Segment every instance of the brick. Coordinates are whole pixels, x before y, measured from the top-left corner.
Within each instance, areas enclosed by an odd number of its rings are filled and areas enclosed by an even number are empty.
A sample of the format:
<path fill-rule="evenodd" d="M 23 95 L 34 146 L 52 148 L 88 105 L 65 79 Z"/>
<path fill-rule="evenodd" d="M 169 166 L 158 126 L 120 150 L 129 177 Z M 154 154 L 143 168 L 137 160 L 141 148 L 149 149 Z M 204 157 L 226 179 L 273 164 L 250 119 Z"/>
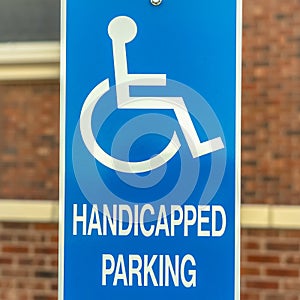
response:
<path fill-rule="evenodd" d="M 3 223 L 3 228 L 8 229 L 15 229 L 13 230 L 20 229 L 28 229 L 29 225 L 26 223 L 18 223 L 10 222 L 7 222 Z"/>
<path fill-rule="evenodd" d="M 19 245 L 14 246 L 10 245 L 11 246 L 4 246 L 2 247 L 2 251 L 5 253 L 28 253 L 29 251 L 28 247 L 26 246 L 17 246 Z"/>
<path fill-rule="evenodd" d="M 18 264 L 21 266 L 29 266 L 27 265 L 36 266 L 44 266 L 46 264 L 45 259 L 45 258 L 28 257 L 24 258 L 25 257 L 21 257 L 18 261 Z"/>
<path fill-rule="evenodd" d="M 294 269 L 280 268 L 269 268 L 266 270 L 266 274 L 271 277 L 273 276 L 282 277 L 299 277 L 299 270 Z"/>
<path fill-rule="evenodd" d="M 35 277 L 42 278 L 57 278 L 57 272 L 55 271 L 38 271 L 36 272 L 35 273 Z"/>
<path fill-rule="evenodd" d="M 59 237 L 56 233 L 55 235 L 52 235 L 51 238 L 51 242 L 57 244 L 59 241 Z"/>
<path fill-rule="evenodd" d="M 243 242 L 243 248 L 251 250 L 255 250 L 260 249 L 260 244 L 257 242 L 250 241 L 246 242 Z"/>
<path fill-rule="evenodd" d="M 49 247 L 39 247 L 34 250 L 36 252 L 34 253 L 41 254 L 56 254 L 58 253 L 58 249 L 57 248 L 53 248 L 53 246 Z"/>
<path fill-rule="evenodd" d="M 51 266 L 56 267 L 58 266 L 58 259 L 56 258 L 53 260 L 51 260 Z"/>
<path fill-rule="evenodd" d="M 300 289 L 300 278 L 296 278 L 293 280 L 289 279 L 284 282 L 283 285 L 284 290 L 288 290 L 289 291 L 291 290 L 299 293 Z"/>
<path fill-rule="evenodd" d="M 47 286 L 45 282 L 39 281 L 26 281 L 19 279 L 16 284 L 16 288 L 19 289 L 23 289 L 40 290 L 46 290 Z"/>
<path fill-rule="evenodd" d="M 278 237 L 280 236 L 280 232 L 278 230 L 268 229 L 243 229 L 243 231 L 241 231 L 247 235 L 247 236 L 252 237 L 258 238 L 259 237 Z"/>
<path fill-rule="evenodd" d="M 283 237 L 292 238 L 299 238 L 300 241 L 300 230 L 285 230 L 287 231 L 282 231 L 282 235 Z"/>
<path fill-rule="evenodd" d="M 11 278 L 20 277 L 27 277 L 29 275 L 29 271 L 25 269 L 19 269 L 21 268 L 16 269 L 8 268 L 2 268 L 1 272 L 3 277 L 13 277 Z"/>
<path fill-rule="evenodd" d="M 299 299 L 297 294 L 291 295 L 289 295 L 285 293 L 275 293 L 277 294 L 271 293 L 273 294 L 268 294 L 263 298 L 266 300 L 297 300 Z"/>
<path fill-rule="evenodd" d="M 38 296 L 34 296 L 33 300 L 57 300 L 57 297 L 55 296 L 51 296 L 37 295 Z"/>
<path fill-rule="evenodd" d="M 296 253 L 297 254 L 288 254 L 285 258 L 284 260 L 287 264 L 298 265 L 300 266 L 300 254 Z"/>
<path fill-rule="evenodd" d="M 12 239 L 11 235 L 7 234 L 1 234 L 0 232 L 0 241 L 3 241 L 1 242 L 6 241 L 11 241 Z"/>
<path fill-rule="evenodd" d="M 11 278 L 2 278 L 2 280 L 0 282 L 0 288 L 6 289 L 10 289 L 14 287 L 14 283 Z"/>
<path fill-rule="evenodd" d="M 280 259 L 278 255 L 268 255 L 270 254 L 262 255 L 258 254 L 254 254 L 252 255 L 248 255 L 248 259 L 246 259 L 250 262 L 261 263 L 279 263 L 280 261 Z"/>
<path fill-rule="evenodd" d="M 241 295 L 241 300 L 260 300 L 260 298 L 259 293 L 252 293 L 248 292 L 246 293 L 242 292 Z"/>
<path fill-rule="evenodd" d="M 1 257 L 0 255 L 0 265 L 8 264 L 12 264 L 13 261 L 11 257 Z"/>
<path fill-rule="evenodd" d="M 246 276 L 250 275 L 248 276 L 255 275 L 260 275 L 260 271 L 259 268 L 249 267 L 242 267 L 241 270 L 241 276 Z"/>
<path fill-rule="evenodd" d="M 57 291 L 58 289 L 58 283 L 55 283 L 51 284 L 51 290 Z"/>
<path fill-rule="evenodd" d="M 265 280 L 255 280 L 257 281 L 248 280 L 246 284 L 247 288 L 261 289 L 266 290 L 270 289 L 274 290 L 275 289 L 277 290 L 279 287 L 279 283 L 277 281 Z"/>
<path fill-rule="evenodd" d="M 283 242 L 271 242 L 267 243 L 266 247 L 268 250 L 272 250 L 289 251 L 299 251 L 300 249 L 300 244 L 295 242 L 286 242 L 281 241 Z"/>
<path fill-rule="evenodd" d="M 34 225 L 34 229 L 39 230 L 45 231 L 46 230 L 52 231 L 53 230 L 58 230 L 58 224 L 52 223 L 38 223 Z"/>

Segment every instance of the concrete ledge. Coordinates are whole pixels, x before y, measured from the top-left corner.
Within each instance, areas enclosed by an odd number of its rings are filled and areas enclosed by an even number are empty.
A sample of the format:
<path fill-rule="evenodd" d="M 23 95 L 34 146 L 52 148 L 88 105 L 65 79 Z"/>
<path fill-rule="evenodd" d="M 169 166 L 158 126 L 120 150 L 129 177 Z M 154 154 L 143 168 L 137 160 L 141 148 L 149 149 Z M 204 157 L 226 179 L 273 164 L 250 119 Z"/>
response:
<path fill-rule="evenodd" d="M 7 222 L 34 222 L 53 223 L 58 222 L 59 217 L 58 216 L 58 201 L 54 201 L 20 200 L 0 200 L 0 221 Z"/>
<path fill-rule="evenodd" d="M 242 227 L 253 228 L 268 228 L 270 225 L 270 207 L 267 205 L 242 205 L 241 208 L 241 225 Z"/>
<path fill-rule="evenodd" d="M 245 228 L 264 228 L 269 229 L 273 228 L 276 229 L 300 229 L 300 206 L 294 206 L 272 205 L 242 205 L 241 210 L 241 226 Z"/>
<path fill-rule="evenodd" d="M 242 205 L 241 210 L 241 224 L 242 228 L 272 229 L 300 229 L 300 206 L 288 206 L 266 205 Z M 58 201 L 54 200 L 53 201 L 39 200 L 41 201 L 33 200 L 0 200 L 0 222 L 32 222 L 55 223 L 59 221 L 59 206 Z"/>
<path fill-rule="evenodd" d="M 287 229 L 292 228 L 290 229 L 296 228 L 300 229 L 300 206 L 273 206 L 270 214 L 272 227 L 275 228 L 282 228 Z"/>
<path fill-rule="evenodd" d="M 59 65 L 60 59 L 60 46 L 59 42 L 32 42 L 28 43 L 8 43 L 0 44 L 0 81 L 29 80 L 59 79 L 60 73 L 60 69 Z"/>

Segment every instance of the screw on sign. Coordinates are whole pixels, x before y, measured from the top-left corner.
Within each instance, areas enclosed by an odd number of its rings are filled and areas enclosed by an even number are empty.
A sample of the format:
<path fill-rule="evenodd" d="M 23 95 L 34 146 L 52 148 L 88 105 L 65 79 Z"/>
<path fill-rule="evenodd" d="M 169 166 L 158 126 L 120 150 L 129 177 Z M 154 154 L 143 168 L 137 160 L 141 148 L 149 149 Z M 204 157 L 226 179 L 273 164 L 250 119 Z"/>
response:
<path fill-rule="evenodd" d="M 152 5 L 153 4 L 155 6 L 157 6 L 161 4 L 162 2 L 162 0 L 152 0 L 150 1 Z"/>

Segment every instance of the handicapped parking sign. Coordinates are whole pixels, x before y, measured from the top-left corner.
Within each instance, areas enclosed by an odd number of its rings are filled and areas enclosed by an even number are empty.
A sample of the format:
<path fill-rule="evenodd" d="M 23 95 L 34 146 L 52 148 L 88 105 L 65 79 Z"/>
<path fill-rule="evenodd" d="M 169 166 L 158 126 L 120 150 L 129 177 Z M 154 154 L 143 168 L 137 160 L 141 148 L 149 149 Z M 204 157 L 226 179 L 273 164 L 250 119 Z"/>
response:
<path fill-rule="evenodd" d="M 60 300 L 77 299 L 179 299 L 186 297 L 193 299 L 239 299 L 239 214 L 240 78 L 240 13 L 241 5 L 240 1 L 198 3 L 200 1 L 129 1 L 113 0 L 109 2 L 89 1 L 63 1 L 62 80 L 61 125 L 60 204 L 61 211 L 60 228 L 60 265 L 59 296 Z"/>

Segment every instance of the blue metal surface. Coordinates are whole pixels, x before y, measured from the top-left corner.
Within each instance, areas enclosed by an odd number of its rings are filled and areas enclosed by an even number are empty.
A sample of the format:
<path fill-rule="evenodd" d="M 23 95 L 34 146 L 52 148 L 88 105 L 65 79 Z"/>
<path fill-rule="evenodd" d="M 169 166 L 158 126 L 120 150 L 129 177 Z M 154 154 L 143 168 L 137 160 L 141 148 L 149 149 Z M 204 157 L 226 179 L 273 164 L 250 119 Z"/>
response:
<path fill-rule="evenodd" d="M 236 220 L 237 197 L 236 192 L 236 104 L 236 1 L 165 0 L 160 6 L 155 7 L 145 0 L 66 1 L 66 33 L 65 130 L 64 201 L 63 294 L 63 300 L 86 299 L 176 299 L 227 300 L 236 299 Z M 182 97 L 201 141 L 221 137 L 225 148 L 199 157 L 193 158 L 173 110 L 145 109 L 117 109 L 112 44 L 107 31 L 109 22 L 117 16 L 127 16 L 136 22 L 138 32 L 134 40 L 126 45 L 129 74 L 167 74 L 166 87 L 133 87 L 129 89 L 134 96 Z M 94 87 L 108 78 L 110 83 L 110 89 L 97 104 L 93 114 L 92 127 L 98 144 L 108 153 L 124 160 L 137 161 L 148 159 L 164 149 L 176 131 L 181 144 L 180 149 L 174 157 L 160 167 L 148 172 L 129 174 L 108 168 L 95 159 L 85 147 L 80 131 L 79 121 L 82 107 L 87 97 Z M 135 209 L 154 208 L 156 215 L 149 210 L 145 214 L 145 229 L 158 228 L 159 209 L 166 208 L 166 218 L 160 219 L 160 230 L 145 237 L 138 224 L 138 232 L 134 232 L 134 225 L 127 222 L 129 217 L 125 214 L 122 225 L 126 228 L 132 225 L 132 229 L 127 235 L 113 234 L 109 228 L 106 235 L 103 231 L 103 211 L 105 204 L 113 214 L 113 204 L 118 209 L 124 205 L 134 213 Z M 172 226 L 171 204 L 190 212 L 183 216 L 192 223 L 194 208 L 196 212 L 197 221 L 190 226 L 182 224 L 175 227 L 174 235 L 170 230 Z M 73 217 L 83 215 L 86 208 L 86 224 Z M 219 236 L 212 236 L 214 231 L 219 232 L 223 225 L 225 231 Z M 165 265 L 174 266 L 175 277 Z M 153 257 L 152 271 L 145 271 L 149 265 Z M 92 205 L 97 205 L 99 212 L 92 211 Z M 104 277 L 105 268 L 112 273 Z M 110 265 L 112 261 L 104 258 L 114 259 L 115 266 Z M 129 259 L 133 264 L 130 273 Z M 74 233 L 74 223 L 78 231 Z M 167 219 L 168 225 L 162 224 Z"/>

